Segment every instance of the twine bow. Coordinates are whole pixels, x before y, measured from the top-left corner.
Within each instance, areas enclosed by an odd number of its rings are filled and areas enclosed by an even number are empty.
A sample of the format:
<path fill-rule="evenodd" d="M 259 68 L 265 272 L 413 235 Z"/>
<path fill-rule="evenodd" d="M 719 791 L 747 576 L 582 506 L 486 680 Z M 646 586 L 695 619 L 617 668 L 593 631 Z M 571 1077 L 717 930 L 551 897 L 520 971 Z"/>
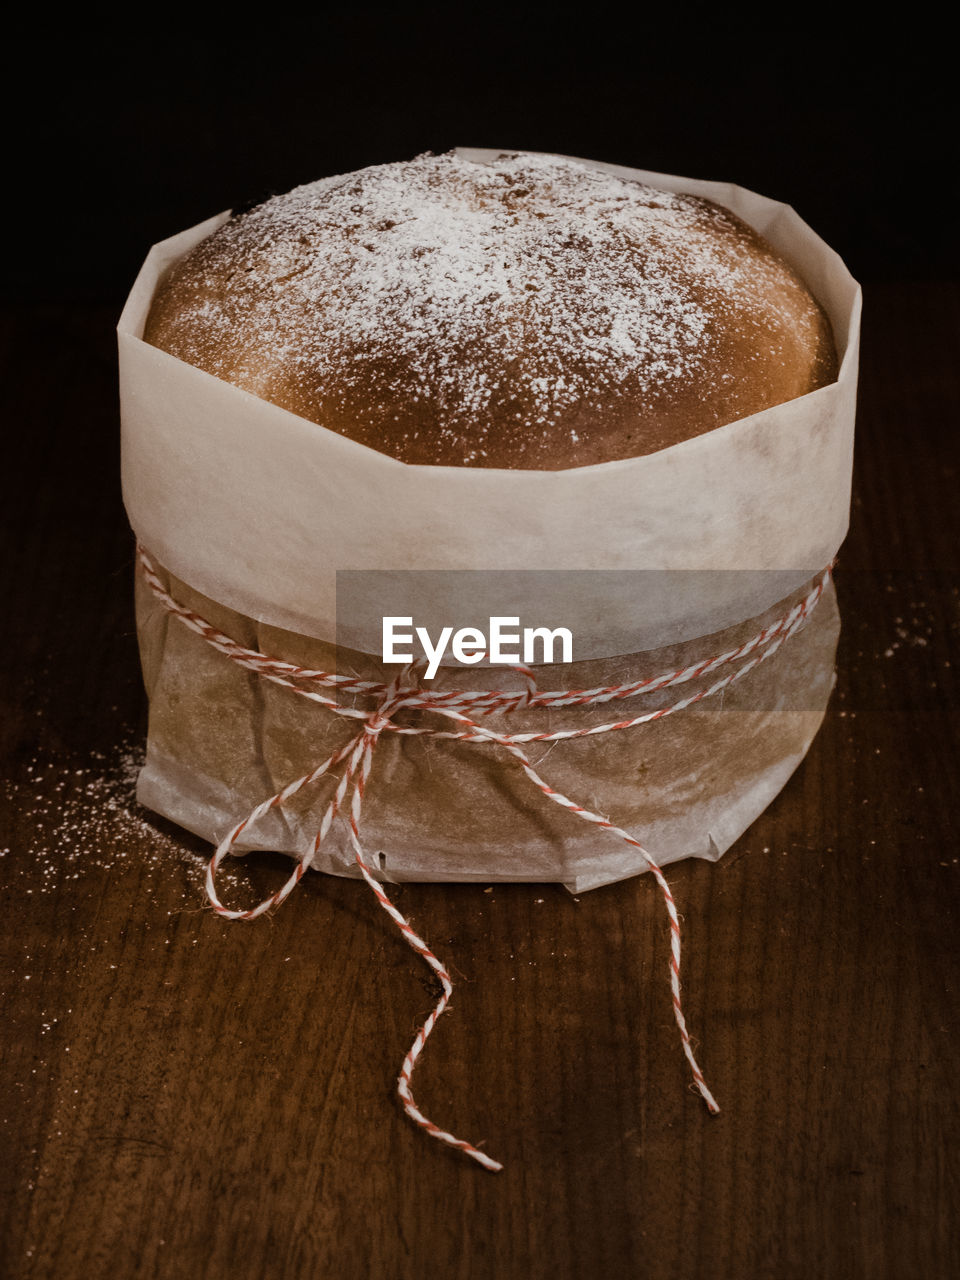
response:
<path fill-rule="evenodd" d="M 138 544 L 137 555 L 144 578 L 163 607 L 232 662 L 340 716 L 361 722 L 356 734 L 322 763 L 258 805 L 220 841 L 206 869 L 206 892 L 212 908 L 227 920 L 254 920 L 286 899 L 310 867 L 337 816 L 344 811 L 357 867 L 379 902 L 415 952 L 430 966 L 440 982 L 441 995 L 403 1060 L 396 1089 L 409 1118 L 437 1140 L 462 1151 L 488 1170 L 499 1171 L 503 1166 L 474 1145 L 437 1126 L 420 1111 L 410 1090 L 413 1070 L 438 1019 L 448 1007 L 453 988 L 448 971 L 389 898 L 368 865 L 360 837 L 360 817 L 376 747 L 383 734 L 420 735 L 499 747 L 546 798 L 639 850 L 662 893 L 670 924 L 671 954 L 669 975 L 674 1015 L 693 1079 L 711 1114 L 720 1111 L 694 1056 L 680 1000 L 680 927 L 675 902 L 662 871 L 640 841 L 602 815 L 580 805 L 548 784 L 535 769 L 523 746 L 535 742 L 552 742 L 628 729 L 672 715 L 723 691 L 770 657 L 807 621 L 830 580 L 832 565 L 826 568 L 809 594 L 782 617 L 736 648 L 674 672 L 621 685 L 582 690 L 540 691 L 530 668 L 518 666 L 525 686 L 521 691 L 425 690 L 419 679 L 425 664 L 413 662 L 387 684 L 297 666 L 244 647 L 172 597 L 164 587 L 145 548 Z M 249 910 L 229 909 L 219 900 L 215 874 L 246 828 L 343 765 L 342 771 L 311 846 L 279 890 Z M 681 685 L 709 676 L 742 658 L 742 664 L 668 707 L 599 725 L 548 732 L 503 733 L 479 724 L 478 717 L 525 708 L 598 705 Z M 396 722 L 399 711 L 427 712 L 459 727 L 449 728 Z M 344 705 L 318 690 L 329 689 L 360 695 L 374 704 L 368 710 Z"/>

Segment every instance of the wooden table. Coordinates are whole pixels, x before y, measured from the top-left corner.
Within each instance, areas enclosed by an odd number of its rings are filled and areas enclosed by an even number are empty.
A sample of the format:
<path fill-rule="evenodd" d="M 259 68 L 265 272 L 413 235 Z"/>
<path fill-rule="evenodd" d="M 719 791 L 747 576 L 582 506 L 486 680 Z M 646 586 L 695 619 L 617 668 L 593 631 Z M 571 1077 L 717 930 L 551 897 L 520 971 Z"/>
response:
<path fill-rule="evenodd" d="M 395 897 L 453 969 L 458 991 L 417 1072 L 417 1094 L 428 1113 L 501 1158 L 506 1170 L 491 1176 L 420 1134 L 403 1116 L 391 1092 L 400 1060 L 434 997 L 430 979 L 363 885 L 312 875 L 276 917 L 249 926 L 222 922 L 202 906 L 202 844 L 136 810 L 131 787 L 146 723 L 131 609 L 132 543 L 119 499 L 112 308 L 37 306 L 5 317 L 3 538 L 2 873 L 6 890 L 3 938 L 3 1200 L 5 1275 L 48 1277 L 651 1277 L 944 1277 L 960 1274 L 956 1229 L 958 921 L 958 618 L 957 292 L 937 284 L 888 284 L 867 290 L 854 522 L 836 573 L 844 619 L 838 688 L 822 734 L 781 796 L 719 864 L 681 863 L 669 874 L 685 923 L 685 1005 L 723 1114 L 711 1119 L 689 1085 L 668 1003 L 666 916 L 649 876 L 573 898 L 558 886 L 404 886 Z M 279 884 L 282 862 L 264 854 L 233 873 L 241 895 Z"/>

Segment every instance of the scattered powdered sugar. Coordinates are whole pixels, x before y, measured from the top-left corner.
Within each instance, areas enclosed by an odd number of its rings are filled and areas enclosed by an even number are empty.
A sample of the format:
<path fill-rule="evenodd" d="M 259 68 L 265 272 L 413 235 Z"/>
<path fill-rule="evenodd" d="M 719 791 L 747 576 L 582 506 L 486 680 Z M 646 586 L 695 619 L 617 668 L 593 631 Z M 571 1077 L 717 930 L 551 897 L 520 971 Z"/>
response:
<path fill-rule="evenodd" d="M 585 425 L 620 395 L 641 415 L 693 385 L 703 392 L 731 376 L 710 361 L 718 331 L 741 311 L 750 314 L 774 350 L 795 321 L 802 285 L 731 213 L 697 197 L 662 191 L 557 157 L 507 153 L 491 164 L 475 163 L 453 152 L 370 168 L 304 185 L 233 219 L 196 248 L 176 271 L 176 312 L 158 343 L 182 358 L 310 417 L 319 397 L 325 423 L 361 437 L 364 421 L 386 433 L 397 423 L 389 451 L 406 461 L 433 461 L 438 439 L 464 463 L 483 462 L 488 447 L 502 442 L 505 421 L 517 420 L 513 452 L 529 438 L 531 457 L 546 440 L 580 442 Z"/>
<path fill-rule="evenodd" d="M 78 880 L 96 870 L 114 870 L 128 863 L 167 875 L 180 862 L 188 871 L 184 897 L 199 904 L 207 856 L 189 848 L 191 837 L 184 832 L 182 840 L 166 832 L 136 800 L 136 780 L 143 763 L 143 751 L 129 736 L 111 754 L 92 752 L 83 763 L 36 754 L 26 767 L 22 782 L 4 781 L 7 810 L 18 816 L 19 840 L 0 850 L 8 882 L 19 880 L 26 895 L 55 891 L 67 881 Z M 239 883 L 226 866 L 219 874 L 229 887 Z"/>

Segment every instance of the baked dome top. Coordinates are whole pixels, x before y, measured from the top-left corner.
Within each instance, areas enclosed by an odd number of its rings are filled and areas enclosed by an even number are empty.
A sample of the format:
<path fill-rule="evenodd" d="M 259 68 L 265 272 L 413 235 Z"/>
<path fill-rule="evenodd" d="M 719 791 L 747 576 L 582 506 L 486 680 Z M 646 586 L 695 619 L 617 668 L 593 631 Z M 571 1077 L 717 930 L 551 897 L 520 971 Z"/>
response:
<path fill-rule="evenodd" d="M 700 197 L 669 193 L 558 157 L 505 152 L 492 163 L 477 163 L 452 152 L 369 168 L 305 185 L 229 220 L 176 264 L 158 287 L 145 329 L 145 340 L 230 383 L 407 463 L 558 469 L 649 453 L 814 390 L 837 377 L 830 323 L 797 274 L 757 233 L 726 209 Z"/>

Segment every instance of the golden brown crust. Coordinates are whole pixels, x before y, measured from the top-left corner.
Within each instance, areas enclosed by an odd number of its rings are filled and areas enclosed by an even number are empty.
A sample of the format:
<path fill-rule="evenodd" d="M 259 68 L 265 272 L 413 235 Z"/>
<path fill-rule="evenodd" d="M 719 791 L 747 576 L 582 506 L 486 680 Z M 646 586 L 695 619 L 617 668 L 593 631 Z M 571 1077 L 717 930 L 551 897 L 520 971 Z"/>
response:
<path fill-rule="evenodd" d="M 487 166 L 450 153 L 361 171 L 302 187 L 227 223 L 177 264 L 158 289 L 145 329 L 145 340 L 233 384 L 405 462 L 494 467 L 558 469 L 646 454 L 807 393 L 835 379 L 837 368 L 830 323 L 799 277 L 759 235 L 727 210 L 697 197 L 665 193 L 557 158 L 510 154 Z"/>

